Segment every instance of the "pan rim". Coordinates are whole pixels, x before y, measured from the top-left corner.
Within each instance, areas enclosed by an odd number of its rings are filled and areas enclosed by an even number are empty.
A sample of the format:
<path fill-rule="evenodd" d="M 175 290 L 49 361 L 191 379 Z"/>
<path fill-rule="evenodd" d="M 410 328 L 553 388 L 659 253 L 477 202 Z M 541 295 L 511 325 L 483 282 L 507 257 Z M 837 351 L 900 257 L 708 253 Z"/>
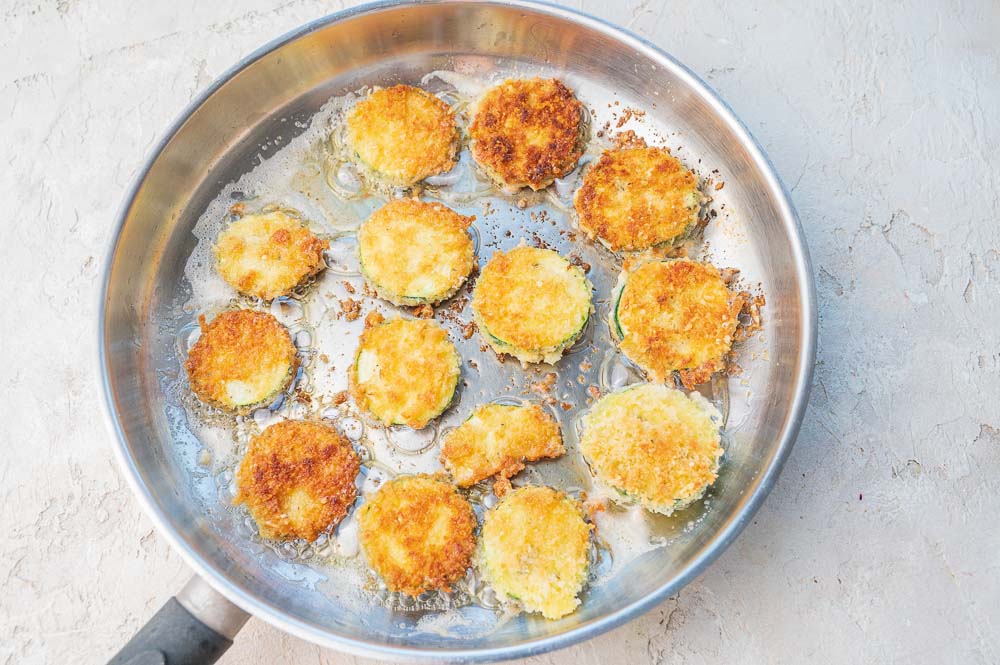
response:
<path fill-rule="evenodd" d="M 567 20 L 609 36 L 674 73 L 702 97 L 739 140 L 761 172 L 776 205 L 792 247 L 791 256 L 798 279 L 798 294 L 801 304 L 801 335 L 794 381 L 796 385 L 778 445 L 756 480 L 756 485 L 731 517 L 672 580 L 649 592 L 645 597 L 606 615 L 555 635 L 530 639 L 512 646 L 481 648 L 437 648 L 401 646 L 343 636 L 289 615 L 279 606 L 251 594 L 200 556 L 172 526 L 170 517 L 154 500 L 129 450 L 129 444 L 116 409 L 109 368 L 107 306 L 113 266 L 129 212 L 146 177 L 167 144 L 210 97 L 243 70 L 275 50 L 306 35 L 336 23 L 406 5 L 432 4 L 432 0 L 380 0 L 339 11 L 309 22 L 269 42 L 238 61 L 198 94 L 183 110 L 146 155 L 117 212 L 112 241 L 104 262 L 104 276 L 98 304 L 98 350 L 104 417 L 113 436 L 115 457 L 132 491 L 158 531 L 190 567 L 222 595 L 246 611 L 288 633 L 322 646 L 334 648 L 352 655 L 422 661 L 445 658 L 465 662 L 486 662 L 531 656 L 561 648 L 600 635 L 648 611 L 695 579 L 732 543 L 750 521 L 772 489 L 792 449 L 806 411 L 811 385 L 816 348 L 817 310 L 813 272 L 800 221 L 785 188 L 759 143 L 720 96 L 691 70 L 657 46 L 634 33 L 577 10 L 535 0 L 483 1 L 487 4 L 511 6 Z"/>

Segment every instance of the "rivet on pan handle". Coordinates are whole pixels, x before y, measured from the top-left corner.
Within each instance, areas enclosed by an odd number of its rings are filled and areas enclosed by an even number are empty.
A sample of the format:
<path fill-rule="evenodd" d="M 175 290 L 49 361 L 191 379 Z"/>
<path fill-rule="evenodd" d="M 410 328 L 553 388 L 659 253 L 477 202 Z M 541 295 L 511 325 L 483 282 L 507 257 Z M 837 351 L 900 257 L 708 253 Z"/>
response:
<path fill-rule="evenodd" d="M 160 609 L 110 661 L 108 665 L 209 665 L 216 662 L 232 644 L 232 640 L 249 618 L 248 614 L 219 594 L 200 578 L 195 575 L 176 596 L 169 599 Z"/>

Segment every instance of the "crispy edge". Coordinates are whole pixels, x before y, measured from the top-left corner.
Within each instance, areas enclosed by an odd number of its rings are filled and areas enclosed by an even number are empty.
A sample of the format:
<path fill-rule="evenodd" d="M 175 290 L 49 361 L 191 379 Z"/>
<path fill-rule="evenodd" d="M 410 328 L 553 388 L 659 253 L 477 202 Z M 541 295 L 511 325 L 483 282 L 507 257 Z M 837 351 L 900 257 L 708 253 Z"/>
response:
<path fill-rule="evenodd" d="M 320 422 L 287 420 L 272 425 L 252 439 L 237 471 L 238 494 L 233 503 L 245 505 L 259 526 L 262 537 L 274 539 L 303 538 L 311 542 L 322 532 L 343 520 L 357 496 L 356 480 L 361 461 L 349 441 L 332 426 Z M 287 498 L 299 491 L 304 491 L 309 497 L 311 505 L 305 524 L 297 524 L 288 515 Z"/>
<path fill-rule="evenodd" d="M 359 512 L 359 537 L 369 564 L 384 581 L 390 590 L 416 596 L 430 589 L 451 590 L 451 585 L 464 577 L 470 565 L 476 544 L 475 534 L 476 518 L 471 506 L 451 484 L 437 476 L 417 475 L 398 477 L 384 484 L 369 501 L 363 504 Z M 432 547 L 426 540 L 443 509 L 450 511 L 447 542 Z M 395 564 L 385 550 L 392 547 L 404 548 L 412 565 L 401 567 Z"/>
<path fill-rule="evenodd" d="M 511 188 L 530 187 L 534 190 L 542 189 L 556 178 L 564 175 L 574 168 L 583 152 L 582 105 L 569 88 L 557 79 L 510 79 L 486 92 L 478 102 L 475 115 L 469 129 L 472 153 L 476 160 L 492 178 Z"/>
<path fill-rule="evenodd" d="M 285 388 L 294 377 L 299 361 L 295 347 L 287 330 L 276 318 L 269 313 L 240 309 L 222 312 L 208 324 L 204 315 L 198 317 L 202 333 L 189 352 L 185 365 L 192 391 L 205 403 L 242 413 L 254 408 Z M 268 353 L 272 362 L 285 362 L 288 366 L 287 379 L 270 394 L 256 403 L 240 406 L 229 403 L 225 382 L 235 379 L 240 380 L 261 368 Z"/>

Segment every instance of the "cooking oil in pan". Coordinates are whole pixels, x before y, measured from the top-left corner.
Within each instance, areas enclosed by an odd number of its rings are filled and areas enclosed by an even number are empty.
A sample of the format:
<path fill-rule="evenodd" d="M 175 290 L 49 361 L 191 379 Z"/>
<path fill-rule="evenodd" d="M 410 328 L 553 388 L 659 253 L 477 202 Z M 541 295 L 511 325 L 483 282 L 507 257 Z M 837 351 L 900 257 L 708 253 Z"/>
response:
<path fill-rule="evenodd" d="M 342 114 L 364 90 L 325 103 L 303 132 L 240 179 L 223 187 L 193 228 L 198 242 L 185 267 L 188 291 L 178 295 L 175 322 L 178 369 L 165 387 L 171 428 L 196 436 L 203 448 L 191 475 L 210 478 L 215 490 L 203 497 L 209 515 L 230 521 L 246 550 L 256 552 L 273 566 L 288 565 L 288 579 L 340 594 L 345 586 L 361 589 L 358 602 L 375 601 L 394 611 L 427 613 L 418 624 L 430 632 L 459 630 L 471 635 L 500 625 L 516 608 L 499 601 L 474 569 L 449 593 L 429 592 L 415 598 L 389 592 L 363 564 L 357 537 L 356 507 L 394 475 L 442 472 L 439 457 L 441 436 L 462 422 L 476 405 L 487 401 L 544 403 L 561 424 L 567 451 L 564 457 L 531 465 L 514 479 L 514 484 L 548 484 L 591 502 L 608 498 L 595 486 L 577 447 L 577 418 L 597 396 L 642 380 L 640 372 L 616 350 L 607 323 L 610 295 L 621 267 L 617 258 L 577 235 L 572 216 L 572 197 L 584 166 L 607 146 L 607 139 L 593 139 L 578 168 L 543 192 L 511 195 L 498 190 L 477 170 L 466 148 L 452 172 L 428 179 L 422 197 L 445 203 L 461 214 L 477 216 L 472 229 L 480 267 L 496 250 L 507 250 L 524 241 L 549 247 L 589 268 L 588 275 L 595 287 L 595 310 L 583 336 L 556 365 L 521 366 L 516 361 L 499 359 L 476 334 L 470 335 L 469 285 L 437 308 L 436 319 L 448 330 L 462 357 L 462 378 L 453 404 L 438 421 L 421 431 L 377 425 L 339 397 L 347 388 L 347 374 L 368 312 L 409 316 L 412 312 L 366 296 L 358 266 L 355 233 L 364 218 L 399 191 L 370 191 L 364 175 L 347 156 L 339 128 Z M 326 418 L 345 434 L 362 457 L 358 502 L 339 526 L 312 543 L 264 541 L 245 509 L 233 506 L 235 469 L 251 436 L 282 418 Z M 292 386 L 272 404 L 237 418 L 207 408 L 190 395 L 180 364 L 198 335 L 197 317 L 237 306 L 268 310 L 290 329 L 303 365 Z M 215 273 L 212 246 L 218 233 L 233 219 L 231 208 L 238 203 L 247 213 L 276 206 L 288 209 L 330 240 L 326 271 L 291 296 L 268 304 L 239 296 Z M 610 502 L 594 516 L 597 529 L 592 541 L 590 586 L 601 585 L 643 553 L 664 544 L 710 511 L 711 491 L 704 500 L 670 518 Z M 437 71 L 425 77 L 424 84 L 455 107 L 463 124 L 470 98 L 490 82 Z M 495 618 L 487 628 L 472 628 L 448 612 L 471 604 L 483 608 Z M 728 414 L 727 380 L 721 376 L 700 390 L 727 419 Z M 496 500 L 488 481 L 466 492 L 479 518 Z"/>

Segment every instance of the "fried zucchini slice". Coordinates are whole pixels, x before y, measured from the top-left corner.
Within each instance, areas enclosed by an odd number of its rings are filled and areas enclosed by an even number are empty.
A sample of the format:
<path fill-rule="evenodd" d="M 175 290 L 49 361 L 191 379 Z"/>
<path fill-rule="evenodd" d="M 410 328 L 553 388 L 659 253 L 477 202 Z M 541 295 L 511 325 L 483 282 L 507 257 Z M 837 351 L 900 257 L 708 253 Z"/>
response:
<path fill-rule="evenodd" d="M 697 176 L 662 147 L 636 147 L 604 151 L 596 164 L 587 171 L 574 199 L 580 227 L 589 238 L 598 240 L 613 251 L 636 251 L 682 240 L 697 223 L 702 199 Z"/>
<path fill-rule="evenodd" d="M 472 507 L 451 484 L 434 475 L 399 476 L 385 484 L 359 509 L 359 537 L 367 562 L 382 579 L 389 590 L 415 596 L 429 590 L 449 591 L 452 584 L 464 577 L 470 565 L 475 548 L 476 519 Z"/>
<path fill-rule="evenodd" d="M 354 363 L 350 370 L 350 391 L 357 404 L 385 425 L 404 425 L 420 430 L 445 410 L 451 402 L 460 376 L 460 359 L 456 349 L 441 326 L 430 320 L 411 320 L 399 318 L 385 321 L 363 332 Z"/>
<path fill-rule="evenodd" d="M 243 294 L 269 301 L 276 297 L 288 294 L 297 286 L 325 268 L 323 253 L 329 246 L 328 241 L 319 238 L 298 220 L 281 211 L 247 215 L 234 222 L 219 234 L 214 249 L 217 268 L 223 279 Z"/>
<path fill-rule="evenodd" d="M 622 352 L 645 371 L 651 381 L 666 382 L 674 371 L 707 367 L 722 368 L 724 356 L 730 351 L 744 300 L 738 294 L 731 292 L 714 266 L 685 259 L 649 261 L 621 273 L 616 291 L 617 295 L 610 319 L 612 331 L 619 340 Z"/>
<path fill-rule="evenodd" d="M 455 165 L 459 144 L 459 134 L 453 110 L 442 100 L 419 88 L 407 85 L 398 85 L 387 88 L 376 89 L 355 105 L 346 118 L 348 144 L 364 167 L 370 169 L 387 184 L 408 187 L 430 176 L 449 171 Z"/>
<path fill-rule="evenodd" d="M 482 545 L 479 558 L 482 572 L 491 586 L 498 594 L 518 600 L 527 612 L 538 612 L 548 619 L 556 619 L 573 612 L 580 603 L 578 596 L 587 579 L 589 567 L 589 543 L 592 526 L 585 520 L 582 505 L 564 493 L 547 487 L 531 486 L 517 489 L 507 494 L 496 507 L 486 513 L 482 530 Z"/>
<path fill-rule="evenodd" d="M 286 328 L 273 316 L 264 312 L 243 309 L 222 312 L 207 324 L 204 316 L 200 317 L 201 335 L 190 350 L 185 364 L 192 390 L 199 399 L 208 404 L 243 413 L 258 405 L 269 403 L 289 385 L 299 364 L 296 349 Z"/>
<path fill-rule="evenodd" d="M 312 542 L 323 531 L 338 524 L 346 515 L 357 496 L 356 480 L 360 467 L 360 461 L 350 442 L 331 425 L 312 421 L 286 420 L 274 424 L 252 439 L 237 472 L 238 494 L 234 503 L 245 504 L 258 526 L 262 537 L 272 539 L 290 539 L 301 538 Z"/>
<path fill-rule="evenodd" d="M 458 486 L 466 487 L 496 474 L 505 479 L 514 476 L 525 467 L 525 463 L 561 456 L 565 452 L 560 427 L 553 417 L 539 405 L 524 406 L 489 403 L 477 406 L 468 419 L 445 437 L 442 444 L 441 461 Z"/>
<path fill-rule="evenodd" d="M 639 384 L 608 394 L 595 403 L 582 419 L 581 451 L 598 481 L 618 492 L 622 503 L 639 503 L 648 510 L 668 515 L 697 501 L 716 479 L 723 450 L 720 441 L 719 415 L 705 399 L 696 393 L 689 396 L 679 390 L 659 384 Z"/>
<path fill-rule="evenodd" d="M 552 250 L 521 246 L 507 252 L 497 252 L 484 267 L 473 292 L 472 305 L 476 322 L 487 341 L 497 353 L 511 355 L 525 363 L 540 362 L 555 363 L 583 332 L 592 310 L 591 296 L 592 286 L 583 271 Z"/>
<path fill-rule="evenodd" d="M 467 229 L 474 218 L 460 215 L 442 204 L 424 202 L 414 199 L 396 199 L 376 211 L 363 223 L 358 232 L 358 249 L 362 272 L 379 296 L 397 305 L 435 304 L 449 298 L 461 287 L 475 264 L 474 244 Z"/>
<path fill-rule="evenodd" d="M 470 145 L 473 156 L 484 172 L 501 185 L 512 190 L 528 187 L 538 191 L 575 168 L 583 151 L 584 143 L 583 107 L 568 87 L 557 79 L 511 79 L 488 90 L 476 103 L 474 116 L 469 129 Z"/>

